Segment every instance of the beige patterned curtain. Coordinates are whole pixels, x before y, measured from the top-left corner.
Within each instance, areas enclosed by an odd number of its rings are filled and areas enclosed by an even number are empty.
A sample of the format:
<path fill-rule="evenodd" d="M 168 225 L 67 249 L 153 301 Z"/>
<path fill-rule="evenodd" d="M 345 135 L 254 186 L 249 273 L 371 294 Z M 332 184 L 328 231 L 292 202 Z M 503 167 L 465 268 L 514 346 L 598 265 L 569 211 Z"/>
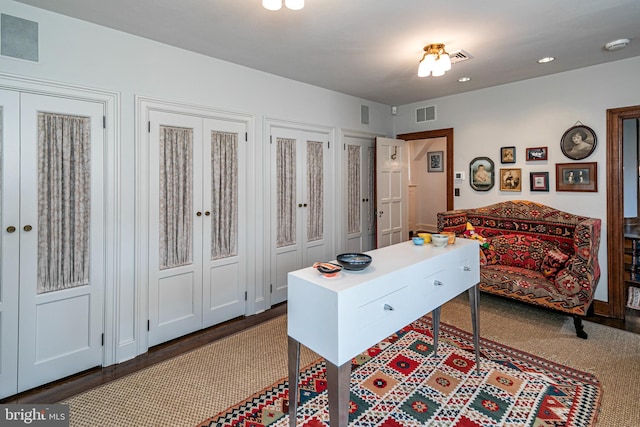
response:
<path fill-rule="evenodd" d="M 192 263 L 193 207 L 192 195 L 193 185 L 193 130 L 188 128 L 160 126 L 160 184 L 160 204 L 159 208 L 160 222 L 159 244 L 160 250 L 160 269 L 167 269 Z"/>
<path fill-rule="evenodd" d="M 211 259 L 218 259 L 237 255 L 238 223 L 238 135 L 234 133 L 212 132 L 211 137 L 212 198 L 211 239 Z"/>
<path fill-rule="evenodd" d="M 375 171 L 375 147 L 368 147 L 368 157 L 367 155 L 369 169 L 367 197 L 369 201 L 367 205 L 368 230 L 374 230 L 376 226 L 375 185 L 376 180 Z"/>
<path fill-rule="evenodd" d="M 296 140 L 287 138 L 277 138 L 276 143 L 276 164 L 277 174 L 276 178 L 277 182 L 276 186 L 277 198 L 277 247 L 281 247 L 291 245 L 295 243 L 295 239 L 296 219 L 295 214 L 296 198 Z"/>
<path fill-rule="evenodd" d="M 323 142 L 307 141 L 307 198 L 308 202 L 307 219 L 307 241 L 321 240 L 323 236 L 323 214 L 324 208 L 323 203 L 324 199 L 323 188 Z"/>
<path fill-rule="evenodd" d="M 362 207 L 360 191 L 361 191 L 361 147 L 358 145 L 349 145 L 347 148 L 347 185 L 348 233 L 357 233 L 361 231 L 361 207 Z"/>
<path fill-rule="evenodd" d="M 89 260 L 90 190 L 90 118 L 85 117 L 39 112 L 38 117 L 38 264 L 37 293 L 44 293 L 89 284 Z"/>

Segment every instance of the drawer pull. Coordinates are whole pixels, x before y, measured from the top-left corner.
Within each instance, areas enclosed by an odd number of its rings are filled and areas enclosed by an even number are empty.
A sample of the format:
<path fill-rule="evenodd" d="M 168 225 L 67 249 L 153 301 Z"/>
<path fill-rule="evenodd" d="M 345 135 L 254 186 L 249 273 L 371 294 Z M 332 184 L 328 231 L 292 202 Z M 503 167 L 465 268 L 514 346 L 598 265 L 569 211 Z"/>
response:
<path fill-rule="evenodd" d="M 387 304 L 384 304 L 384 310 L 389 311 L 394 311 L 394 309 L 391 305 Z"/>
<path fill-rule="evenodd" d="M 434 285 L 436 286 L 440 286 L 444 285 L 444 283 L 438 280 L 434 280 Z"/>
<path fill-rule="evenodd" d="M 471 271 L 471 268 L 469 266 L 465 266 L 464 265 L 463 270 L 469 272 L 467 271 Z"/>

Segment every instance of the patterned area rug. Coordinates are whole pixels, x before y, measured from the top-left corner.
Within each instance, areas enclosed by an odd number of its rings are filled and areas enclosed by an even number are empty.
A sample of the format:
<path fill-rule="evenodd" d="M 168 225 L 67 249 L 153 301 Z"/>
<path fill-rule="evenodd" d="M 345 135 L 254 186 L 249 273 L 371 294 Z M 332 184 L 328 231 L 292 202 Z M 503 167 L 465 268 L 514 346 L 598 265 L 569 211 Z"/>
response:
<path fill-rule="evenodd" d="M 477 375 L 471 334 L 441 323 L 438 355 L 433 354 L 433 337 L 430 318 L 425 317 L 413 323 L 352 360 L 349 425 L 390 427 L 411 426 L 544 426 L 587 427 L 595 424 L 602 393 L 599 381 L 592 375 L 557 364 L 485 339 L 481 339 L 481 371 Z M 203 422 L 199 426 L 288 427 L 288 387 L 286 378 L 246 400 Z M 301 372 L 297 426 L 329 426 L 329 421 L 324 360 L 319 360 Z"/>

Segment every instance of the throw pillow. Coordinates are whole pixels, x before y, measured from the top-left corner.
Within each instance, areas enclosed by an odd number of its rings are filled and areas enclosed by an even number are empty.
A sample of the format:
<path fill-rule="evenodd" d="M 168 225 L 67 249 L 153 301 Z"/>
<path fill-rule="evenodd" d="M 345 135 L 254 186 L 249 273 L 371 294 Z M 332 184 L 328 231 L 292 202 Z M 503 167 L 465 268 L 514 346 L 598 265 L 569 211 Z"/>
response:
<path fill-rule="evenodd" d="M 555 283 L 557 273 L 565 267 L 570 256 L 557 248 L 552 248 L 545 256 L 542 265 L 541 270 L 543 275 L 549 280 L 553 283 Z"/>
<path fill-rule="evenodd" d="M 490 259 L 495 260 L 493 263 L 507 266 L 512 266 L 531 270 L 540 271 L 546 254 L 552 246 L 552 244 L 528 235 L 522 234 L 497 235 L 489 240 L 490 249 L 484 253 L 487 258 L 488 264 L 491 264 Z"/>

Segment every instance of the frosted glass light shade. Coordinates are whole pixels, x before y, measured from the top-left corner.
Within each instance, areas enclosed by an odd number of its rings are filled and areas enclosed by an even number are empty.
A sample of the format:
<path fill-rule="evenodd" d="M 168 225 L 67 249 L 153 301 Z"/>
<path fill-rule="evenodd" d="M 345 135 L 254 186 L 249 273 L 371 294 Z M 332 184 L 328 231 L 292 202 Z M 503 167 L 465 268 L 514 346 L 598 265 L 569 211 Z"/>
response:
<path fill-rule="evenodd" d="M 293 10 L 299 10 L 303 8 L 304 8 L 305 2 L 304 0 L 285 0 L 285 6 L 290 9 Z"/>
<path fill-rule="evenodd" d="M 282 0 L 263 0 L 262 3 L 263 7 L 269 10 L 275 11 L 279 10 L 282 6 Z"/>

